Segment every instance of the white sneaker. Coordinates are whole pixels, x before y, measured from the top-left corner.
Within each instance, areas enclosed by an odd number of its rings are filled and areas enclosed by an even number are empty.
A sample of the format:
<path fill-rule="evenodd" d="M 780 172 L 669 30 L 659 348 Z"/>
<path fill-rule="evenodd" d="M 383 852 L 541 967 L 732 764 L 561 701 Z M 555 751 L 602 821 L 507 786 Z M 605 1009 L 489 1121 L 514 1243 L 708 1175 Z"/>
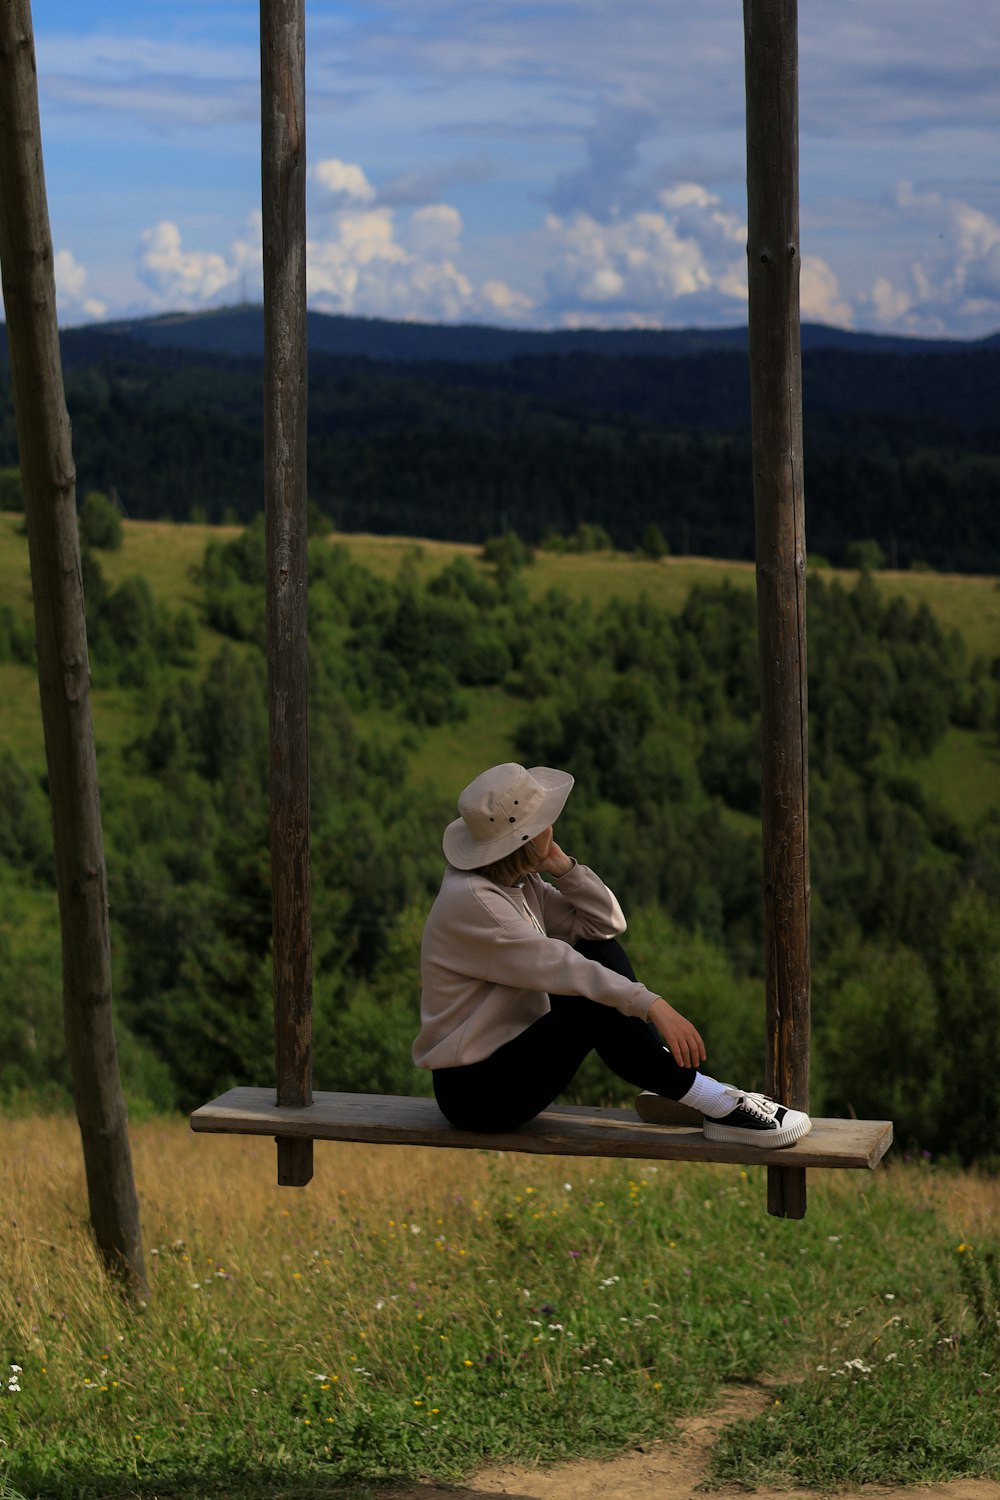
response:
<path fill-rule="evenodd" d="M 809 1116 L 802 1112 L 783 1106 L 761 1093 L 745 1092 L 727 1086 L 726 1093 L 734 1099 L 734 1106 L 731 1112 L 721 1118 L 704 1118 L 703 1134 L 706 1139 L 718 1142 L 749 1145 L 767 1149 L 789 1146 L 808 1134 L 813 1126 Z"/>

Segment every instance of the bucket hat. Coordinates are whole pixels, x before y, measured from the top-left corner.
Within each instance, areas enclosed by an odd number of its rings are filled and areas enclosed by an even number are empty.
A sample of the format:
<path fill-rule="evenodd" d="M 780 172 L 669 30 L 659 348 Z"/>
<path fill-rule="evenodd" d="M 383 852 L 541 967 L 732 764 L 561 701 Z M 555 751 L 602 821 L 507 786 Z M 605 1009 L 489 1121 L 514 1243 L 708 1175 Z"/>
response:
<path fill-rule="evenodd" d="M 527 769 L 516 763 L 503 763 L 482 773 L 465 788 L 458 800 L 459 818 L 448 825 L 443 836 L 443 850 L 450 864 L 462 870 L 474 869 L 504 858 L 555 822 L 563 808 L 574 782 L 573 776 L 561 770 L 541 766 Z"/>

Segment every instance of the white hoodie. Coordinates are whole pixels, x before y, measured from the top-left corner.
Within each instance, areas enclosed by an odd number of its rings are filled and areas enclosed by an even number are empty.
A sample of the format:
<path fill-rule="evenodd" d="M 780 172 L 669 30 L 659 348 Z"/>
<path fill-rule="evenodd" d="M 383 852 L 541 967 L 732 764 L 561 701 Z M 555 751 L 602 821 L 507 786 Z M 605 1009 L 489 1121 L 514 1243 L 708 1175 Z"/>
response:
<path fill-rule="evenodd" d="M 531 873 L 517 887 L 500 886 L 478 874 L 447 866 L 441 888 L 425 924 L 421 953 L 422 990 L 421 1028 L 412 1050 L 414 1063 L 431 1070 L 482 1061 L 550 1010 L 549 994 L 580 995 L 646 1020 L 656 994 L 576 952 L 571 945 L 579 939 L 609 939 L 624 933 L 627 924 L 616 897 L 592 870 L 577 863 L 553 885 Z"/>

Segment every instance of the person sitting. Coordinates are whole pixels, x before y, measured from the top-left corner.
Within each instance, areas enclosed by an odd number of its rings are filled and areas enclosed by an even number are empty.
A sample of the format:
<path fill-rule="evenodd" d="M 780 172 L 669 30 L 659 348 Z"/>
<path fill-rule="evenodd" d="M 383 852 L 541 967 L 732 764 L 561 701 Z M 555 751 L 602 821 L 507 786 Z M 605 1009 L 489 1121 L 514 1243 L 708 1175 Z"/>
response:
<path fill-rule="evenodd" d="M 611 1070 L 628 1083 L 692 1107 L 703 1115 L 706 1139 L 769 1148 L 790 1146 L 810 1131 L 810 1117 L 764 1096 L 716 1080 L 701 1070 L 707 1054 L 699 1030 L 664 999 L 638 981 L 619 939 L 627 925 L 617 898 L 596 873 L 563 851 L 553 831 L 575 781 L 567 771 L 505 763 L 484 771 L 464 789 L 458 801 L 459 814 L 442 836 L 447 868 L 424 927 L 421 951 L 421 1026 L 411 1054 L 416 1065 L 432 1071 L 434 1093 L 442 1113 L 456 1128 L 484 1133 L 514 1130 L 539 1114 L 568 1088 L 585 1057 L 594 1050 Z"/>

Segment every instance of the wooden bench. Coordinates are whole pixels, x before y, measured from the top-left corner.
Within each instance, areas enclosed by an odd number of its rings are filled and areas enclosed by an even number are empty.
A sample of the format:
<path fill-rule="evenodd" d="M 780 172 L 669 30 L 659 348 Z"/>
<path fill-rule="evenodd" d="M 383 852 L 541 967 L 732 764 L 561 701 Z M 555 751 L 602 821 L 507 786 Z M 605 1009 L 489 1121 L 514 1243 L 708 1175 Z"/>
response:
<path fill-rule="evenodd" d="M 300 1108 L 277 1106 L 273 1088 L 237 1087 L 194 1111 L 189 1122 L 195 1132 L 272 1136 L 283 1139 L 331 1140 L 461 1149 L 480 1149 L 549 1155 L 695 1161 L 803 1168 L 874 1168 L 892 1142 L 892 1122 L 814 1118 L 812 1132 L 792 1147 L 771 1150 L 707 1141 L 697 1123 L 649 1123 L 629 1109 L 556 1104 L 517 1131 L 485 1134 L 456 1130 L 444 1119 L 433 1098 L 316 1092 L 311 1106 Z M 661 1105 L 663 1118 L 670 1116 L 669 1102 L 640 1095 L 639 1106 L 647 1112 Z"/>

